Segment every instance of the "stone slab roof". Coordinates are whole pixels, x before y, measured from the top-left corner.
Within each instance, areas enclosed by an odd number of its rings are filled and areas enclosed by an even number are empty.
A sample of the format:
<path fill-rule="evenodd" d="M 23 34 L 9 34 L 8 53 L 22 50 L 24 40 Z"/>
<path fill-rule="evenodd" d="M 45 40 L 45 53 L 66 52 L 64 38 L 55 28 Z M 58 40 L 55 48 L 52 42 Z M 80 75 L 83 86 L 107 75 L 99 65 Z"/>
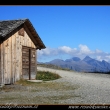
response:
<path fill-rule="evenodd" d="M 32 24 L 29 20 L 30 19 L 19 19 L 17 20 L 8 20 L 0 21 L 0 38 L 5 38 L 8 34 L 12 32 L 23 24 L 24 24 L 28 27 L 26 28 L 30 28 L 29 29 L 36 41 L 36 44 L 34 45 L 39 46 L 39 50 L 40 49 L 46 48 L 43 42 L 36 31 Z"/>

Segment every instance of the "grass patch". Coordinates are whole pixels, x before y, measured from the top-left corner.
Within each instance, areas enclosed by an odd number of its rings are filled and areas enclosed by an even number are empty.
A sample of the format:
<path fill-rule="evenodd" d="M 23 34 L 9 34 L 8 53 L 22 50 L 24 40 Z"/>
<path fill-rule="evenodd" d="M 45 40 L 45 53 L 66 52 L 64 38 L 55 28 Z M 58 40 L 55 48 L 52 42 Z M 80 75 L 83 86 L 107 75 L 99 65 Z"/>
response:
<path fill-rule="evenodd" d="M 52 80 L 58 79 L 62 77 L 61 76 L 55 73 L 54 73 L 47 71 L 37 71 L 36 79 L 39 80 L 47 81 Z"/>
<path fill-rule="evenodd" d="M 25 79 L 21 79 L 15 82 L 15 84 L 16 84 L 19 85 L 17 84 L 24 86 L 35 85 L 37 83 L 28 81 Z"/>
<path fill-rule="evenodd" d="M 21 86 L 22 84 L 23 88 L 26 87 L 30 87 L 34 90 L 31 91 L 40 91 L 38 90 L 42 91 L 40 90 L 46 91 L 50 90 L 57 91 L 59 90 L 60 91 L 66 90 L 65 91 L 78 89 L 80 87 L 77 85 L 72 85 L 67 83 L 69 82 L 44 82 L 46 81 L 42 82 L 30 82 L 26 80 L 22 80 L 22 79 L 16 82 L 16 88 L 18 88 L 17 85 L 20 85 Z M 19 90 L 22 89 L 21 87 Z"/>

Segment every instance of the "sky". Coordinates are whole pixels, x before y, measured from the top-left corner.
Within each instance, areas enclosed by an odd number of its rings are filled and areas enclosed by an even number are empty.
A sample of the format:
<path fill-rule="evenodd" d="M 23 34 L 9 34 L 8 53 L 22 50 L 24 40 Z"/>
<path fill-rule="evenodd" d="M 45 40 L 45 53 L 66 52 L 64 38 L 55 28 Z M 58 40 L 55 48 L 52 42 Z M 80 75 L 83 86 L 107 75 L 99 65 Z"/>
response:
<path fill-rule="evenodd" d="M 9 6 L 0 6 L 0 20 L 7 20 L 22 19 L 27 18 L 30 20 L 46 47 L 46 48 L 41 50 L 37 50 L 37 61 L 42 62 L 46 62 L 50 61 L 54 59 L 60 59 L 65 60 L 74 57 L 78 57 L 82 59 L 86 57 L 87 55 L 95 59 L 100 61 L 104 60 L 110 62 L 110 6 L 108 5 L 56 5 L 27 5 L 20 5 L 15 5 Z"/>

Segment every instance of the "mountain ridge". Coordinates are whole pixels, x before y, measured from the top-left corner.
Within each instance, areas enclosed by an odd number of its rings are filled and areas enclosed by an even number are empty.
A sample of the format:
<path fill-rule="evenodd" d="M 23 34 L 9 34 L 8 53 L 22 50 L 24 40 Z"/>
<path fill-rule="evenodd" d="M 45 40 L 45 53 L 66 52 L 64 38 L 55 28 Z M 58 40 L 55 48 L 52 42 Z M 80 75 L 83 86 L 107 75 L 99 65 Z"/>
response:
<path fill-rule="evenodd" d="M 67 68 L 75 71 L 82 72 L 109 72 L 110 70 L 110 63 L 108 63 L 108 62 L 104 60 L 100 61 L 92 58 L 88 56 L 85 57 L 85 58 L 81 60 L 81 59 L 77 57 L 73 57 L 69 59 L 64 60 L 60 59 L 55 59 L 45 63 L 46 64 L 52 64 L 63 68 Z"/>

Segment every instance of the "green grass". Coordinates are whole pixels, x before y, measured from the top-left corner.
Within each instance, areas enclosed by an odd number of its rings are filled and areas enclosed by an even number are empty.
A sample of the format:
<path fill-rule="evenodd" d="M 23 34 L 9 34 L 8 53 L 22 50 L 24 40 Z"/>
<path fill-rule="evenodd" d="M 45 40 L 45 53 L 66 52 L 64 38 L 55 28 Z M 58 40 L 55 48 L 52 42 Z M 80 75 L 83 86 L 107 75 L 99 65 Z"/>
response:
<path fill-rule="evenodd" d="M 58 79 L 62 77 L 61 76 L 55 73 L 54 73 L 47 71 L 37 71 L 36 79 L 39 80 L 47 81 L 52 80 Z"/>
<path fill-rule="evenodd" d="M 37 83 L 28 81 L 25 79 L 21 79 L 17 81 L 16 80 L 15 84 L 19 84 L 24 86 L 35 85 Z"/>

